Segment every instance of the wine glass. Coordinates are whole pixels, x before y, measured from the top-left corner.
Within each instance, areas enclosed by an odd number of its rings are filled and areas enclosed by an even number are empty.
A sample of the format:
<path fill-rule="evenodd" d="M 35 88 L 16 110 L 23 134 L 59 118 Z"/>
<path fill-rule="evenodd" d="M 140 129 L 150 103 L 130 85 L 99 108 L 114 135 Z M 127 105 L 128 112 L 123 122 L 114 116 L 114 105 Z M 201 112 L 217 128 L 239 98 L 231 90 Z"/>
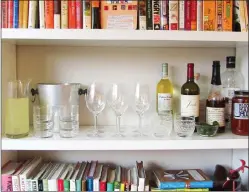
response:
<path fill-rule="evenodd" d="M 100 133 L 103 133 L 99 131 L 97 127 L 97 119 L 98 115 L 102 112 L 105 107 L 106 102 L 105 99 L 105 95 L 103 90 L 103 86 L 95 82 L 93 82 L 89 87 L 87 91 L 87 94 L 85 95 L 86 105 L 89 111 L 93 114 L 94 118 L 94 130 L 86 135 L 89 137 L 101 137 L 104 136 Z"/>
<path fill-rule="evenodd" d="M 149 135 L 142 133 L 142 121 L 144 113 L 148 110 L 150 106 L 149 91 L 149 86 L 146 84 L 138 83 L 136 84 L 135 93 L 135 110 L 139 117 L 139 125 L 138 130 L 135 131 L 133 135 L 135 137 L 145 137 Z"/>
<path fill-rule="evenodd" d="M 125 134 L 120 132 L 120 126 L 121 116 L 124 114 L 128 107 L 127 101 L 124 95 L 124 93 L 122 89 L 119 85 L 115 84 L 112 84 L 112 86 L 108 94 L 107 101 L 108 105 L 112 108 L 115 113 L 116 117 L 116 129 L 117 129 L 116 133 L 112 136 L 117 137 L 125 137 Z"/>

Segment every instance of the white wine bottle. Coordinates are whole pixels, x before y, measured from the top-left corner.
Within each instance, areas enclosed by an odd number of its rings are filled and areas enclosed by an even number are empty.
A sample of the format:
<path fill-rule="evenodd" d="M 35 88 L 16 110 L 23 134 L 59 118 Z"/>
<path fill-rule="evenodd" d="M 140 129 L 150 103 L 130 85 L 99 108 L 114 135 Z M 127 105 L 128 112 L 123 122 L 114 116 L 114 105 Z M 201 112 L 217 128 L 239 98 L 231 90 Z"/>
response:
<path fill-rule="evenodd" d="M 157 113 L 160 115 L 167 115 L 168 113 L 172 113 L 172 108 L 173 108 L 172 104 L 173 94 L 173 86 L 171 82 L 168 77 L 168 65 L 167 63 L 163 63 L 162 66 L 162 79 L 158 82 L 157 87 L 157 96 L 156 94 L 157 102 Z"/>

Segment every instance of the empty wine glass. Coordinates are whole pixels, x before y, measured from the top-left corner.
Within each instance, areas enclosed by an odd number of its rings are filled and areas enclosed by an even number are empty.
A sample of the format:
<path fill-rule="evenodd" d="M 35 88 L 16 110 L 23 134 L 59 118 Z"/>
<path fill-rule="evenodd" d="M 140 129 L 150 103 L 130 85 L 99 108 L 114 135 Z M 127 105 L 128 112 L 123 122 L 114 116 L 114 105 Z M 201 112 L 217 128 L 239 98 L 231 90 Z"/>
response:
<path fill-rule="evenodd" d="M 116 129 L 117 129 L 116 133 L 112 136 L 117 137 L 125 137 L 125 134 L 120 132 L 120 126 L 121 116 L 124 114 L 128 107 L 127 101 L 124 95 L 124 93 L 122 89 L 119 85 L 115 84 L 112 84 L 112 86 L 108 94 L 107 101 L 108 105 L 112 108 L 115 113 L 116 117 Z"/>
<path fill-rule="evenodd" d="M 135 137 L 144 137 L 148 136 L 148 135 L 142 132 L 142 121 L 144 113 L 148 110 L 150 106 L 149 91 L 149 86 L 146 84 L 137 83 L 136 85 L 135 92 L 135 110 L 139 117 L 139 125 L 138 130 L 135 131 L 133 135 Z"/>
<path fill-rule="evenodd" d="M 103 89 L 103 86 L 94 82 L 89 87 L 87 91 L 87 94 L 85 95 L 86 105 L 90 112 L 93 114 L 94 118 L 94 130 L 86 135 L 89 137 L 101 137 L 103 136 L 99 130 L 97 128 L 97 119 L 98 115 L 102 112 L 105 107 L 106 101 L 105 102 L 105 97 Z"/>

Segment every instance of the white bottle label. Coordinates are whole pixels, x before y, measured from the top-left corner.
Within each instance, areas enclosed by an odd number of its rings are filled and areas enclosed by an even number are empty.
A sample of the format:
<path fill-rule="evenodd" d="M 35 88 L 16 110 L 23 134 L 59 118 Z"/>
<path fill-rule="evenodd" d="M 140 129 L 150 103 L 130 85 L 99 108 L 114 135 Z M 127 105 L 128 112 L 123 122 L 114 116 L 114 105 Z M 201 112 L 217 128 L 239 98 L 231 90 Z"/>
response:
<path fill-rule="evenodd" d="M 181 95 L 181 115 L 184 116 L 190 116 L 199 117 L 199 109 L 200 95 Z"/>
<path fill-rule="evenodd" d="M 248 103 L 234 103 L 234 119 L 244 119 L 248 120 L 249 114 L 248 107 Z"/>
<path fill-rule="evenodd" d="M 214 121 L 217 121 L 218 122 L 220 127 L 221 127 L 225 126 L 225 120 L 224 116 L 225 108 L 218 108 L 210 107 L 206 107 L 206 122 L 209 124 L 213 124 Z"/>
<path fill-rule="evenodd" d="M 172 95 L 169 93 L 158 93 L 158 109 L 159 113 L 161 111 L 168 111 L 172 110 Z"/>

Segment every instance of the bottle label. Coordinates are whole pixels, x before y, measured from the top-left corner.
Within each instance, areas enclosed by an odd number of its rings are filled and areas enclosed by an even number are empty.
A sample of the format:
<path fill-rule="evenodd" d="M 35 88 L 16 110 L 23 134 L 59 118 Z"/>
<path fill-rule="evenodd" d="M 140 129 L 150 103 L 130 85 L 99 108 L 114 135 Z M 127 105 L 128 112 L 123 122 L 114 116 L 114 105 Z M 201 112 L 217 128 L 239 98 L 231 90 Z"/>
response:
<path fill-rule="evenodd" d="M 234 114 L 234 119 L 244 119 L 248 120 L 249 117 L 248 112 L 249 114 L 248 109 L 248 103 L 234 103 L 234 112 L 233 116 Z"/>
<path fill-rule="evenodd" d="M 172 110 L 172 95 L 169 93 L 158 93 L 158 109 L 159 113 L 161 111 L 168 111 Z"/>
<path fill-rule="evenodd" d="M 232 99 L 234 96 L 234 91 L 239 90 L 241 89 L 237 88 L 223 88 L 223 92 L 225 99 L 226 97 L 225 110 L 225 117 L 226 121 L 228 121 L 229 123 L 232 113 Z"/>
<path fill-rule="evenodd" d="M 221 127 L 225 126 L 225 120 L 224 116 L 225 108 L 218 108 L 210 107 L 206 107 L 206 122 L 209 124 L 213 124 L 214 121 L 217 121 L 218 122 L 220 127 Z"/>
<path fill-rule="evenodd" d="M 190 116 L 199 117 L 199 109 L 200 95 L 181 95 L 181 115 L 184 116 Z"/>

